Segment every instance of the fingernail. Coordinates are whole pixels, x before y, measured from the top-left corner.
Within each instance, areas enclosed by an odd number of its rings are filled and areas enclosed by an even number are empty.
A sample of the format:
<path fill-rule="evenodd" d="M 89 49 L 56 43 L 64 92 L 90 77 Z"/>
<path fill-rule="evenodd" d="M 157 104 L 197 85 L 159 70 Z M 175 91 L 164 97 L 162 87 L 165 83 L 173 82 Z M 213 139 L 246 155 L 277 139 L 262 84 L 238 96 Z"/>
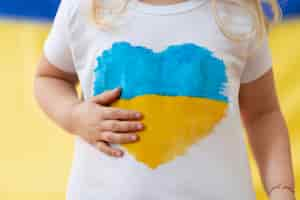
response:
<path fill-rule="evenodd" d="M 141 124 L 137 124 L 137 128 L 140 129 L 144 128 L 143 127 L 143 125 Z"/>
<path fill-rule="evenodd" d="M 137 118 L 139 118 L 143 115 L 140 113 L 136 113 L 135 116 Z"/>
<path fill-rule="evenodd" d="M 122 153 L 118 151 L 117 151 L 113 153 L 115 154 L 113 155 L 117 156 L 121 156 Z"/>
<path fill-rule="evenodd" d="M 130 136 L 131 140 L 136 140 L 137 138 L 137 136 L 136 135 L 132 135 Z"/>

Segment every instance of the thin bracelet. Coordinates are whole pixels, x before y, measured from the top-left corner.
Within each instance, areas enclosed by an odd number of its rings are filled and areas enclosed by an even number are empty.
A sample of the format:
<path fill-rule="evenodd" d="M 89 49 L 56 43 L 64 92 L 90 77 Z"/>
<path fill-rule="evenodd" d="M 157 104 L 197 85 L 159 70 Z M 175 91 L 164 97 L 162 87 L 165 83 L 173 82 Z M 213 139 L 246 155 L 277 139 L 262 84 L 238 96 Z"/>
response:
<path fill-rule="evenodd" d="M 294 195 L 295 195 L 295 191 L 294 187 L 287 185 L 283 184 L 279 184 L 274 186 L 268 191 L 268 195 L 270 195 L 274 190 L 278 189 L 283 190 L 287 190 L 293 194 Z"/>

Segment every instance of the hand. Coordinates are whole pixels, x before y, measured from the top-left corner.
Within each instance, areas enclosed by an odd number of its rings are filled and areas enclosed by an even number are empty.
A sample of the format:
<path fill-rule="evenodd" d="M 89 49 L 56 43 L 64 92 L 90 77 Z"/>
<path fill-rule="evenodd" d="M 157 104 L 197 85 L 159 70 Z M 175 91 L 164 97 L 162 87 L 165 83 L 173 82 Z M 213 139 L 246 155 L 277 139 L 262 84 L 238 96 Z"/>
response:
<path fill-rule="evenodd" d="M 105 92 L 93 97 L 74 106 L 71 116 L 72 133 L 78 135 L 86 141 L 94 146 L 101 151 L 111 156 L 120 157 L 124 154 L 120 149 L 110 147 L 110 144 L 119 144 L 136 142 L 139 138 L 137 132 L 143 130 L 143 124 L 139 121 L 142 117 L 141 113 L 134 111 L 110 107 L 106 106 L 117 100 L 120 95 L 120 89 L 116 87 L 116 89 Z"/>
<path fill-rule="evenodd" d="M 294 194 L 291 192 L 287 190 L 282 190 L 283 189 L 279 190 L 273 190 L 270 195 L 269 198 L 271 200 L 296 200 Z"/>

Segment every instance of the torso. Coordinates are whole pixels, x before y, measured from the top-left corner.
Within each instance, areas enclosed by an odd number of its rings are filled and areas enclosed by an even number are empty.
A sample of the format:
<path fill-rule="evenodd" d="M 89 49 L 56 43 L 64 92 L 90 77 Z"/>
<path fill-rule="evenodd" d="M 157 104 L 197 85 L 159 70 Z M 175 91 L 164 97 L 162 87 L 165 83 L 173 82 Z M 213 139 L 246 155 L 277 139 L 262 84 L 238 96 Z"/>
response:
<path fill-rule="evenodd" d="M 94 91 L 95 87 L 94 83 L 96 79 L 94 71 L 97 65 L 97 57 L 101 56 L 104 50 L 110 50 L 115 43 L 122 42 L 135 46 L 139 46 L 157 53 L 165 51 L 169 46 L 191 44 L 199 48 L 205 48 L 212 53 L 214 58 L 223 61 L 225 69 L 223 73 L 227 77 L 224 90 L 214 96 L 209 92 L 201 97 L 205 99 L 210 98 L 215 101 L 226 104 L 225 114 L 215 121 L 213 128 L 207 130 L 204 137 L 195 137 L 188 143 L 183 137 L 180 144 L 185 145 L 184 150 L 174 144 L 173 146 L 166 142 L 166 148 L 161 148 L 164 152 L 154 151 L 152 156 L 148 144 L 142 144 L 133 148 L 121 146 L 126 152 L 123 158 L 117 159 L 105 155 L 79 138 L 76 138 L 75 153 L 68 191 L 68 200 L 94 200 L 98 199 L 109 200 L 152 200 L 156 199 L 173 200 L 219 200 L 223 199 L 238 200 L 254 200 L 255 196 L 252 185 L 239 112 L 238 105 L 238 94 L 240 83 L 240 77 L 245 63 L 248 41 L 237 43 L 226 38 L 221 32 L 215 22 L 208 0 L 201 0 L 179 6 L 162 7 L 153 13 L 150 7 L 129 7 L 127 13 L 122 17 L 119 29 L 113 32 L 106 32 L 97 28 L 92 22 L 89 14 L 91 6 L 85 1 L 81 1 L 70 22 L 70 42 L 74 61 L 85 99 L 95 95 Z M 183 114 L 189 115 L 189 113 L 179 113 L 183 110 L 173 114 L 169 121 L 159 122 L 159 120 L 153 121 L 157 127 L 162 126 L 163 132 L 156 132 L 160 129 L 152 129 L 157 136 L 157 141 L 161 139 L 160 134 L 168 134 L 168 126 L 173 126 L 174 122 L 179 123 L 177 130 L 181 128 L 179 119 L 184 119 Z M 178 99 L 183 93 L 177 91 L 176 72 L 180 66 L 174 66 L 173 70 L 166 72 L 162 69 L 158 70 L 166 77 L 170 77 L 168 83 L 160 79 L 165 84 L 170 84 L 176 89 L 170 91 L 170 96 Z M 219 79 L 216 75 L 206 72 L 206 77 L 202 74 L 182 73 L 182 79 L 177 81 L 186 81 L 186 87 L 190 88 L 188 80 L 197 80 L 201 77 L 211 81 Z M 164 105 L 150 105 L 153 107 L 143 109 L 155 118 L 162 119 Z M 141 85 L 147 85 L 140 90 L 152 91 L 144 76 L 141 69 L 137 68 L 136 72 L 141 74 Z M 186 135 L 194 134 L 190 127 L 180 134 Z M 207 111 L 214 110 L 201 105 L 204 110 L 195 112 L 201 112 L 201 117 Z M 153 148 L 160 149 L 154 145 L 165 143 L 152 141 Z M 164 111 L 169 114 L 173 109 L 168 107 L 169 111 Z M 162 94 L 156 94 L 154 88 L 154 93 L 164 99 Z M 191 101 L 182 101 L 192 105 Z M 161 64 L 157 67 L 165 66 Z M 140 151 L 145 151 L 143 155 Z M 156 163 L 152 159 L 157 159 Z M 184 96 L 191 93 L 187 92 Z M 130 61 L 131 65 L 135 63 Z M 197 93 L 201 96 L 201 92 Z"/>

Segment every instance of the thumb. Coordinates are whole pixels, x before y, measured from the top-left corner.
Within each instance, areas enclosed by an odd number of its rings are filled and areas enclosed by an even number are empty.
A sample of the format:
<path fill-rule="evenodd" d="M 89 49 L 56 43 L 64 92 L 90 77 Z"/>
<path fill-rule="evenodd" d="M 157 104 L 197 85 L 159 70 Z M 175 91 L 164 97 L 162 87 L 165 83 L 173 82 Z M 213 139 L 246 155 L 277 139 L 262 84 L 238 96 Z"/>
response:
<path fill-rule="evenodd" d="M 104 105 L 108 105 L 112 103 L 118 99 L 120 95 L 121 89 L 122 88 L 114 88 L 116 89 L 106 91 L 98 95 L 92 97 L 91 100 L 92 101 L 98 104 Z"/>

